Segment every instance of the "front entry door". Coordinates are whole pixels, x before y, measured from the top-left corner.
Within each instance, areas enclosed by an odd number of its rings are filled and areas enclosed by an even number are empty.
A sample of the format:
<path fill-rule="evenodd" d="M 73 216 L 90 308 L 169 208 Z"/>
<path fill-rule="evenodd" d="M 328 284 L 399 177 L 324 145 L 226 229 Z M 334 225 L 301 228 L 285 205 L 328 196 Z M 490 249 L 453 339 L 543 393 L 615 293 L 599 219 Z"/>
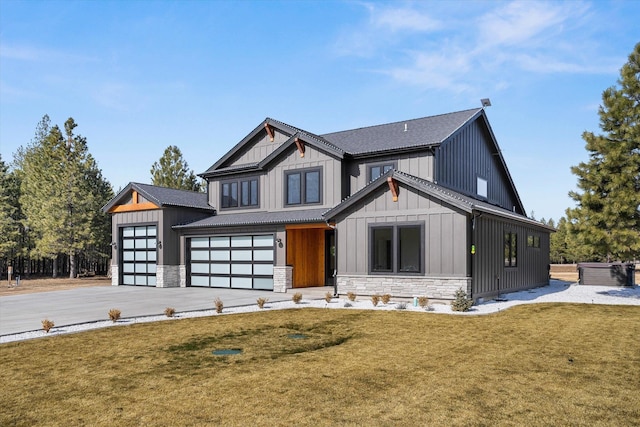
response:
<path fill-rule="evenodd" d="M 326 228 L 292 228 L 287 230 L 286 243 L 287 241 L 287 256 L 286 254 L 287 265 L 293 266 L 293 287 L 295 288 L 324 286 L 326 278 L 325 271 L 325 232 Z"/>

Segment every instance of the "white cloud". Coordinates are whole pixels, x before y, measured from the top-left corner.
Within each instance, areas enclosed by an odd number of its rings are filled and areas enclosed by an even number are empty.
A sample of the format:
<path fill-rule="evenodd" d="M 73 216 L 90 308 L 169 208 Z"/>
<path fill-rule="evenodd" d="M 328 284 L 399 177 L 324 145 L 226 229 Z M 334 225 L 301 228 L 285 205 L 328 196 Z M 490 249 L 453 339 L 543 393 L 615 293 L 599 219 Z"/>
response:
<path fill-rule="evenodd" d="M 605 54 L 597 52 L 598 46 L 591 37 L 591 27 L 595 24 L 590 5 L 582 1 L 562 2 L 517 1 L 501 2 L 450 4 L 419 3 L 394 7 L 394 3 L 380 7 L 376 4 L 363 4 L 369 15 L 368 26 L 343 34 L 343 40 L 349 40 L 342 54 L 364 57 L 384 58 L 390 66 L 377 66 L 379 71 L 404 84 L 427 88 L 445 89 L 458 93 L 477 87 L 495 90 L 505 90 L 519 74 L 615 74 L 618 70 L 621 58 L 607 58 Z M 406 46 L 402 50 L 395 48 L 401 45 Z"/>
<path fill-rule="evenodd" d="M 368 21 L 360 25 L 355 24 L 341 33 L 335 44 L 335 52 L 340 56 L 369 57 L 379 51 L 398 44 L 404 36 L 415 34 L 424 34 L 440 30 L 443 26 L 442 22 L 434 18 L 429 14 L 416 8 L 405 6 L 396 8 L 392 7 L 380 7 L 375 3 L 361 3 L 368 12 Z"/>
<path fill-rule="evenodd" d="M 509 46 L 519 46 L 549 38 L 551 34 L 555 34 L 562 31 L 563 24 L 571 18 L 584 13 L 584 9 L 579 2 L 563 3 L 545 3 L 529 1 L 515 1 L 502 8 L 498 7 L 479 18 L 478 23 L 478 30 L 480 35 L 479 44 L 486 46 L 500 45 Z"/>
<path fill-rule="evenodd" d="M 447 89 L 456 92 L 463 92 L 469 88 L 467 84 L 460 82 L 464 79 L 459 78 L 469 72 L 470 64 L 470 58 L 463 52 L 456 53 L 447 51 L 448 52 L 439 51 L 441 52 L 417 52 L 413 54 L 413 62 L 410 67 L 398 67 L 390 69 L 388 72 L 395 80 L 414 85 L 418 85 L 426 88 L 441 89 Z"/>
<path fill-rule="evenodd" d="M 381 29 L 387 29 L 393 32 L 404 31 L 425 32 L 437 30 L 442 28 L 442 23 L 434 19 L 426 13 L 412 8 L 398 8 L 400 9 L 389 8 L 379 9 L 373 5 L 369 5 L 370 19 L 374 26 Z"/>

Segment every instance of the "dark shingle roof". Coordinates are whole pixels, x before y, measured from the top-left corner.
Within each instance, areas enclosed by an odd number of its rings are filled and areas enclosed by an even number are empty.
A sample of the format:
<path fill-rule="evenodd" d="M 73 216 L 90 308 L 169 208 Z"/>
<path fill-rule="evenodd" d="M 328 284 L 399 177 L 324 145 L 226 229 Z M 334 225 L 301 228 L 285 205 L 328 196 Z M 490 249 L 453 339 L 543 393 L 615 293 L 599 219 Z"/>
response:
<path fill-rule="evenodd" d="M 388 151 L 424 146 L 437 145 L 441 143 L 467 122 L 475 117 L 482 109 L 477 108 L 458 112 L 403 121 L 325 134 L 320 136 L 351 155 L 371 154 Z"/>
<path fill-rule="evenodd" d="M 146 199 L 160 207 L 182 207 L 198 209 L 210 211 L 216 210 L 208 204 L 207 194 L 203 193 L 169 188 L 132 182 L 128 185 L 106 205 L 103 207 L 103 211 L 107 211 L 117 204 L 123 197 L 126 193 L 128 195 L 131 190 L 135 190 Z"/>
<path fill-rule="evenodd" d="M 321 209 L 305 210 L 297 210 L 274 212 L 260 212 L 240 213 L 216 215 L 197 221 L 188 224 L 173 226 L 174 229 L 204 228 L 226 226 L 260 225 L 304 223 L 324 222 L 323 214 L 327 209 L 322 207 Z"/>

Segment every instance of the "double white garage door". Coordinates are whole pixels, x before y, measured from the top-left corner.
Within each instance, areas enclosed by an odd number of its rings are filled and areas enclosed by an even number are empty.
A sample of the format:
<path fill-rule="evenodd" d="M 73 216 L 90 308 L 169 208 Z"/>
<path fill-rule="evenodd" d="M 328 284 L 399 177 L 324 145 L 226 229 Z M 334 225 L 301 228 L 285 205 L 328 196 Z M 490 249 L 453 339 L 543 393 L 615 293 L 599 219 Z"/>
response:
<path fill-rule="evenodd" d="M 265 235 L 253 235 L 194 237 L 189 239 L 189 277 L 191 286 L 202 287 L 273 290 L 274 238 L 272 234 Z"/>

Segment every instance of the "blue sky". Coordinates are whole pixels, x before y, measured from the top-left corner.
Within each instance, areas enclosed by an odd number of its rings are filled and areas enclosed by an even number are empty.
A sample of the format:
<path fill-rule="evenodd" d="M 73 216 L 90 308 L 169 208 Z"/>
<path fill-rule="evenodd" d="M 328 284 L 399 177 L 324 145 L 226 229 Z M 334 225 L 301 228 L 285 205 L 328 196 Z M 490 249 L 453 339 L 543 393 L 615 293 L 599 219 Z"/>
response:
<path fill-rule="evenodd" d="M 0 1 L 0 154 L 9 162 L 18 147 L 29 143 L 42 116 L 48 113 L 53 123 L 62 126 L 68 117 L 73 117 L 104 174 L 116 191 L 130 181 L 150 182 L 150 168 L 168 145 L 178 145 L 191 169 L 200 174 L 268 116 L 319 134 L 479 107 L 481 97 L 492 99 L 487 114 L 525 207 L 537 217 L 558 219 L 572 203 L 567 194 L 577 183 L 569 168 L 588 158 L 581 135 L 584 130 L 599 132 L 597 111 L 603 90 L 617 82 L 620 68 L 640 38 L 640 1 L 501 2 L 491 1 L 383 2 L 353 1 L 62 1 Z"/>

